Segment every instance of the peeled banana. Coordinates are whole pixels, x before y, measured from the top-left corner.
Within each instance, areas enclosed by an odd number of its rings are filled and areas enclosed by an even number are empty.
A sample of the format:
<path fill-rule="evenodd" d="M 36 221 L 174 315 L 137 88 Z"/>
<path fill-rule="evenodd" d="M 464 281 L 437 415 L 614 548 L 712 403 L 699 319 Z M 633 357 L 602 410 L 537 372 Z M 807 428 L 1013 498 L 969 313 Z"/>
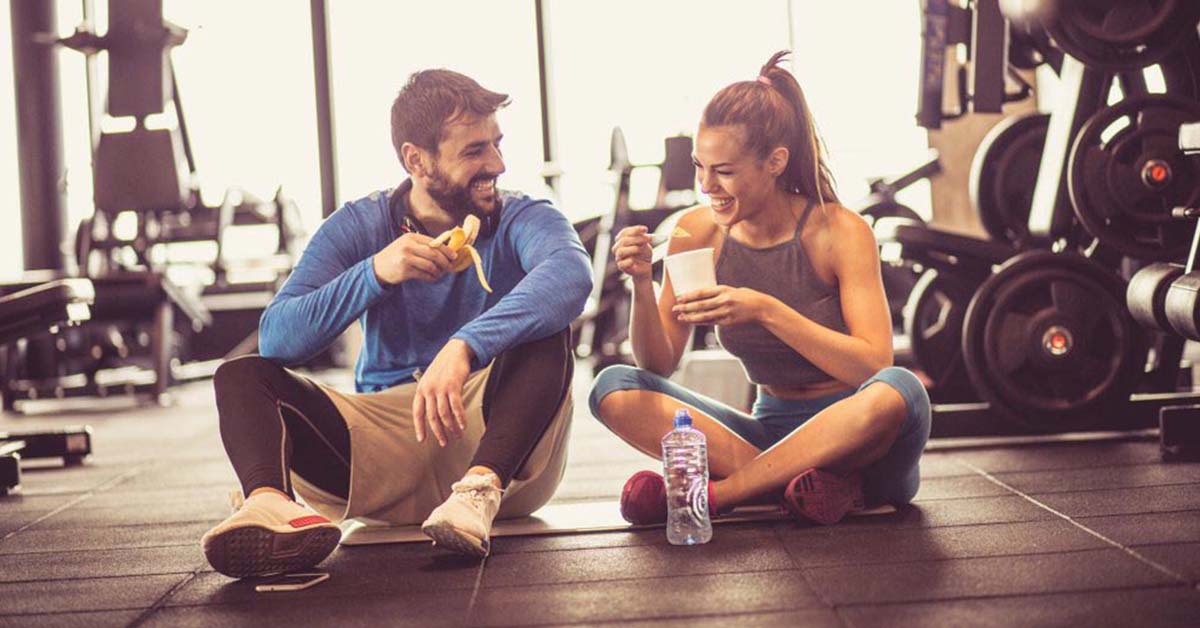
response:
<path fill-rule="evenodd" d="M 480 224 L 479 218 L 474 215 L 467 215 L 461 227 L 457 226 L 442 233 L 429 243 L 430 247 L 446 246 L 451 250 L 459 254 L 450 268 L 455 272 L 461 272 L 470 266 L 473 262 L 481 285 L 490 294 L 492 290 L 486 280 L 482 266 L 481 258 L 473 245 L 478 235 Z M 460 255 L 464 251 L 470 255 Z"/>

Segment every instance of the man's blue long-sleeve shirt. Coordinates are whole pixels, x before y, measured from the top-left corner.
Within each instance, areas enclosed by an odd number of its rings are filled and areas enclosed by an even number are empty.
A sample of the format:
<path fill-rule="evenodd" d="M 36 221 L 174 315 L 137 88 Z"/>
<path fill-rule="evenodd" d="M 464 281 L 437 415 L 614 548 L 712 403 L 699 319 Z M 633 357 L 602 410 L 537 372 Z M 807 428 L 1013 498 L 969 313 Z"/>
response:
<path fill-rule="evenodd" d="M 471 368 L 480 368 L 509 348 L 550 335 L 567 327 L 582 311 L 592 284 L 590 263 L 572 224 L 547 201 L 505 191 L 497 226 L 492 234 L 481 233 L 475 243 L 493 293 L 484 292 L 473 269 L 446 275 L 436 282 L 412 280 L 391 287 L 381 286 L 374 273 L 372 257 L 401 235 L 392 216 L 388 190 L 348 203 L 329 217 L 314 235 L 287 281 L 265 310 L 260 321 L 259 353 L 284 366 L 300 363 L 323 350 L 357 319 L 364 329 L 364 342 L 356 367 L 356 389 L 360 392 L 381 390 L 409 379 L 417 368 L 424 370 L 451 337 L 466 341 L 477 358 Z"/>

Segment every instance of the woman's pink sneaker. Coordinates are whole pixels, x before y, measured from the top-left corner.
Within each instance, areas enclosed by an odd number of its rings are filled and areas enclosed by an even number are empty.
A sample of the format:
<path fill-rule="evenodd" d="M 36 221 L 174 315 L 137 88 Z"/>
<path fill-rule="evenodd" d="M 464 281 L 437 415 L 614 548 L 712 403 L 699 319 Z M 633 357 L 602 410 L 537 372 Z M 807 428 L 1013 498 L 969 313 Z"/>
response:
<path fill-rule="evenodd" d="M 620 501 L 621 516 L 627 521 L 636 525 L 644 525 L 665 523 L 667 519 L 667 504 L 665 483 L 662 476 L 651 471 L 639 471 L 630 477 L 625 484 Z M 712 485 L 710 481 L 708 488 L 709 513 L 720 514 L 713 500 Z"/>
<path fill-rule="evenodd" d="M 864 508 L 864 501 L 861 476 L 857 474 L 841 475 L 828 471 L 814 468 L 803 472 L 797 476 L 787 485 L 783 497 L 784 505 L 794 517 L 826 525 L 834 524 L 841 520 L 847 513 Z"/>

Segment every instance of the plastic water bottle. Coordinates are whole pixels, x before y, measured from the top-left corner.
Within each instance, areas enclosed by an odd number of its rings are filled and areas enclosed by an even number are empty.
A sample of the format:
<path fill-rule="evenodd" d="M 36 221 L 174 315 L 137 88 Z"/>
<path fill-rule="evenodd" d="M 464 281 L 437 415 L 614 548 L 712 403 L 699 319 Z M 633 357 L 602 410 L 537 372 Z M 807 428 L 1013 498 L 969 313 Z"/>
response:
<path fill-rule="evenodd" d="M 707 543 L 713 537 L 708 502 L 708 472 L 706 439 L 703 433 L 692 427 L 692 419 L 687 409 L 681 408 L 675 412 L 673 430 L 664 436 L 662 442 L 663 460 L 668 504 L 667 537 L 670 543 L 676 545 L 693 545 Z"/>

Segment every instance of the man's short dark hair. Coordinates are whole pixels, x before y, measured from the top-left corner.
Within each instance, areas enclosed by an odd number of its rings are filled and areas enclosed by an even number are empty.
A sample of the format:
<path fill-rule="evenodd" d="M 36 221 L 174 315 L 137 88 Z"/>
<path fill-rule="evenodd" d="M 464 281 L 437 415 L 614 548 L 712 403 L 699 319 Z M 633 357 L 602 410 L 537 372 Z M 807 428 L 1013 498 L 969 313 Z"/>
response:
<path fill-rule="evenodd" d="M 508 95 L 491 91 L 482 87 L 474 80 L 460 73 L 444 69 L 433 69 L 414 72 L 396 97 L 391 108 L 391 131 L 393 144 L 403 166 L 402 145 L 408 142 L 436 154 L 445 126 L 463 115 L 487 116 L 508 105 L 510 100 Z"/>

